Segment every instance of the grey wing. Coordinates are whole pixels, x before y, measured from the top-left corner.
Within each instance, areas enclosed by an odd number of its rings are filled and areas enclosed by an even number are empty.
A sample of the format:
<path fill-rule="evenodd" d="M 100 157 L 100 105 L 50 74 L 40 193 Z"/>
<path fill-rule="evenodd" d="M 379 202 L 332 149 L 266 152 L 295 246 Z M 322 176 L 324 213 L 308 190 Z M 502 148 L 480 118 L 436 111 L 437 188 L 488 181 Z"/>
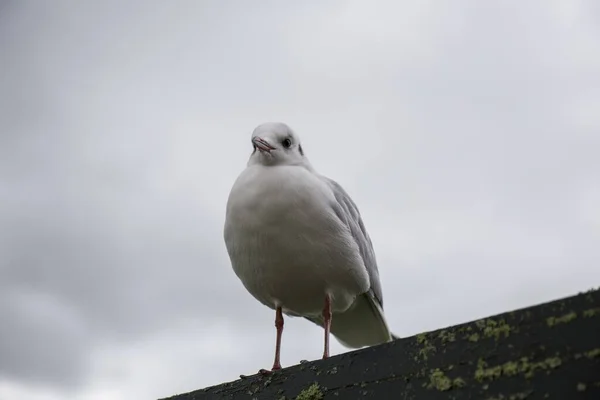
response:
<path fill-rule="evenodd" d="M 383 300 L 382 291 L 378 269 L 375 254 L 371 240 L 367 232 L 358 209 L 354 202 L 341 185 L 331 179 L 321 175 L 321 179 L 325 181 L 331 188 L 338 203 L 333 205 L 337 215 L 349 228 L 354 239 L 358 246 L 371 283 L 370 292 L 383 311 Z"/>

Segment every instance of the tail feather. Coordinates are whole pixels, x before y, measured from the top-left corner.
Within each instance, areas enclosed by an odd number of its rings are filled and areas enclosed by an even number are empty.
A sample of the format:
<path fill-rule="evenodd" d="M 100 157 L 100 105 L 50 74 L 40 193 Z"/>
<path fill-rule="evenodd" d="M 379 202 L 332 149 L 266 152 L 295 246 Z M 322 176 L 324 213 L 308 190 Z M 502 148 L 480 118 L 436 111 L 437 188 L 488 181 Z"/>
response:
<path fill-rule="evenodd" d="M 382 309 L 370 293 L 365 293 L 357 298 L 351 308 L 343 313 L 333 315 L 331 326 L 331 333 L 344 346 L 350 348 L 357 348 L 379 344 L 391 341 L 397 337 L 390 332 Z M 308 317 L 306 318 L 323 327 L 323 322 L 322 317 Z"/>

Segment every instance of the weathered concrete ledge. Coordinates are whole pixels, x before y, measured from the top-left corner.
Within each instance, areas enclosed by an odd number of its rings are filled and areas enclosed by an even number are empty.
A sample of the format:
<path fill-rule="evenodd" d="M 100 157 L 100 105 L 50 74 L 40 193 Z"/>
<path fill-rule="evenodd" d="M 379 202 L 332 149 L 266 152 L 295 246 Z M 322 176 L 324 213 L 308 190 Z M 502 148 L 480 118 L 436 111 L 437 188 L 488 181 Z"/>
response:
<path fill-rule="evenodd" d="M 268 377 L 255 376 L 171 397 L 170 400 L 239 399 L 307 400 L 330 399 L 412 399 L 423 400 L 446 399 L 516 400 L 551 399 L 600 399 L 600 290 L 593 290 L 575 296 L 399 340 L 389 343 L 287 368 Z"/>

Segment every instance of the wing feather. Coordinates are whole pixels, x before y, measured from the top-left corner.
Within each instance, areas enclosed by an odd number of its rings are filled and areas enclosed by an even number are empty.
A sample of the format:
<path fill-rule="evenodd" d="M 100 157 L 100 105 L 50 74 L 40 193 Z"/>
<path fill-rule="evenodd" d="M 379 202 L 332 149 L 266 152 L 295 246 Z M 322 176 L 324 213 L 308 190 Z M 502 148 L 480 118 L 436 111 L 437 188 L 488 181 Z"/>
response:
<path fill-rule="evenodd" d="M 383 297 L 378 268 L 372 242 L 369 236 L 357 206 L 342 186 L 335 181 L 327 177 L 321 175 L 320 177 L 329 185 L 333 192 L 337 203 L 333 205 L 335 212 L 340 219 L 346 224 L 359 248 L 360 253 L 369 276 L 371 285 L 370 290 L 371 294 L 383 311 Z"/>

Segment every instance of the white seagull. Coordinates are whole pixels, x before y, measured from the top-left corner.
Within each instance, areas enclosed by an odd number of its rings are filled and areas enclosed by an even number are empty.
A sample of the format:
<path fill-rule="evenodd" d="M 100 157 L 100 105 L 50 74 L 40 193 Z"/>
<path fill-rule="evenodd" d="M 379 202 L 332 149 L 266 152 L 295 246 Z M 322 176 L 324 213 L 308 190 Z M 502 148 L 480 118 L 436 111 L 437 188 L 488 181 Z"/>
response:
<path fill-rule="evenodd" d="M 325 328 L 323 358 L 329 357 L 329 335 L 330 331 L 345 347 L 356 348 L 388 342 L 396 338 L 389 329 L 384 315 L 382 291 L 375 255 L 371 241 L 355 203 L 338 183 L 317 173 L 305 155 L 298 136 L 290 127 L 283 123 L 263 123 L 252 132 L 251 142 L 254 149 L 247 164 L 233 185 L 227 202 L 224 238 L 233 269 L 247 290 L 259 301 L 276 312 L 275 323 L 277 333 L 274 363 L 271 370 L 280 370 L 280 348 L 284 322 L 283 315 L 304 317 Z"/>

